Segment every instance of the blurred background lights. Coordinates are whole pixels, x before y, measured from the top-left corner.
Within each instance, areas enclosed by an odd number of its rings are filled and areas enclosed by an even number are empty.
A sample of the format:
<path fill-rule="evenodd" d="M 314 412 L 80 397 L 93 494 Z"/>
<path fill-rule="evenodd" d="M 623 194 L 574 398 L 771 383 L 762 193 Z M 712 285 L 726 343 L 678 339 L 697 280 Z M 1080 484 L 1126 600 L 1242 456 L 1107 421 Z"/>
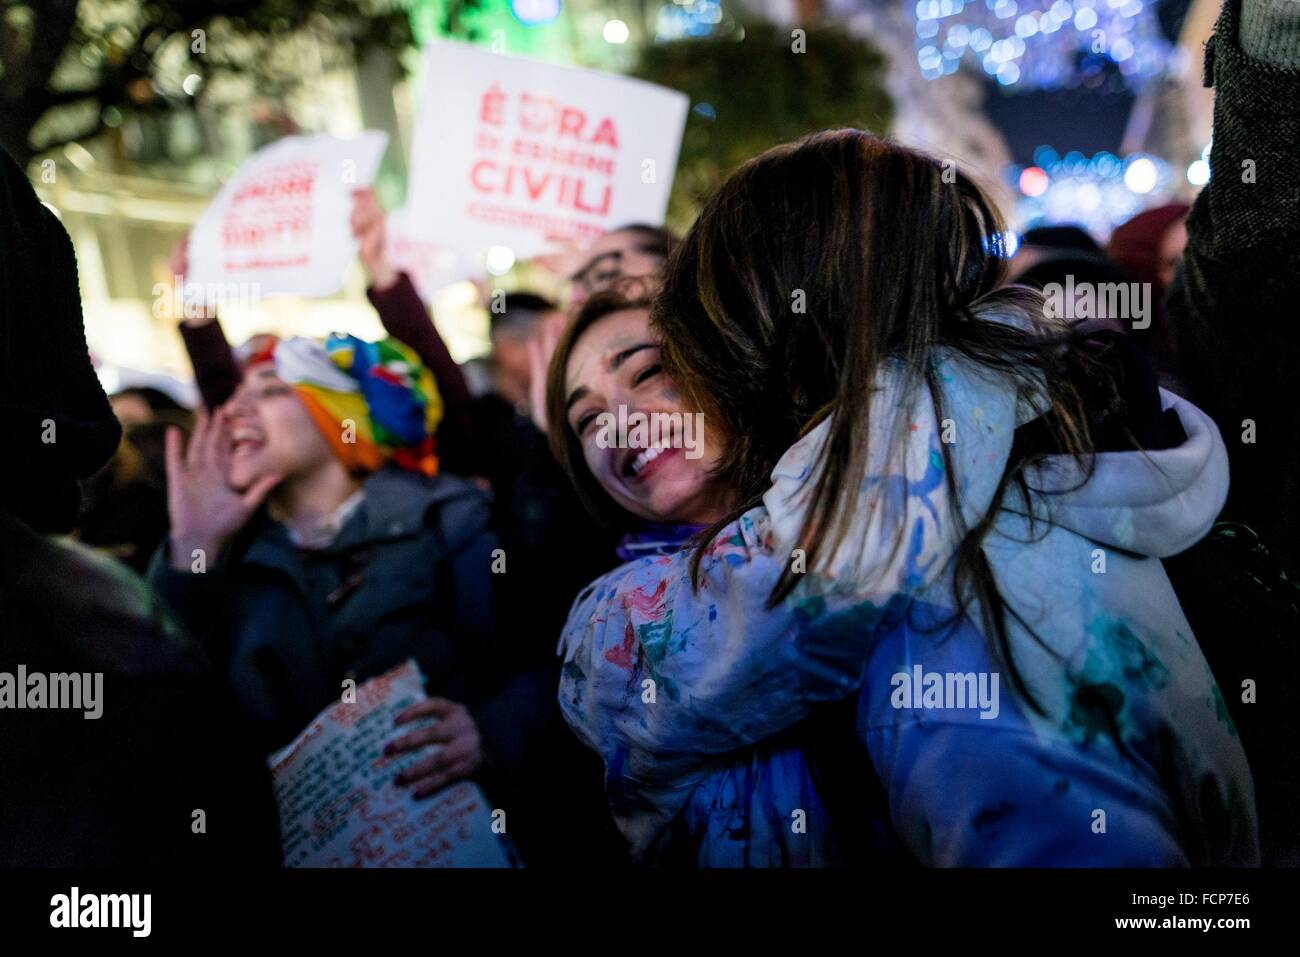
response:
<path fill-rule="evenodd" d="M 1130 161 L 1124 173 L 1124 183 L 1133 192 L 1144 195 L 1151 192 L 1156 186 L 1158 178 L 1158 171 L 1154 162 L 1150 157 L 1140 156 Z"/>
<path fill-rule="evenodd" d="M 660 42 L 709 36 L 723 20 L 722 6 L 718 0 L 675 0 L 661 6 L 658 12 L 655 31 L 655 39 Z"/>
<path fill-rule="evenodd" d="M 1024 195 L 1031 197 L 1041 196 L 1048 189 L 1049 179 L 1044 170 L 1036 166 L 1024 168 L 1019 177 L 1019 188 Z"/>
<path fill-rule="evenodd" d="M 488 248 L 485 258 L 485 265 L 488 272 L 493 275 L 503 275 L 513 268 L 516 258 L 514 251 L 508 247 L 496 245 Z"/>
<path fill-rule="evenodd" d="M 522 24 L 530 26 L 546 23 L 555 19 L 560 15 L 562 8 L 562 0 L 511 0 L 510 7 L 514 15 Z"/>
<path fill-rule="evenodd" d="M 920 0 L 915 6 L 915 32 L 918 61 L 926 78 L 933 79 L 956 70 L 956 63 L 920 62 L 920 51 L 943 35 L 943 57 L 954 62 L 965 57 L 1002 85 L 1033 89 L 1055 89 L 1098 85 L 1105 79 L 1103 68 L 1107 60 L 1116 66 L 1122 83 L 1135 88 L 1164 73 L 1174 64 L 1176 49 L 1161 31 L 1155 4 L 1132 0 L 934 0 Z"/>
<path fill-rule="evenodd" d="M 602 35 L 606 42 L 613 44 L 622 44 L 628 41 L 630 33 L 628 26 L 624 21 L 617 19 L 612 19 L 607 21 L 603 28 Z"/>
<path fill-rule="evenodd" d="M 1033 153 L 1034 165 L 1008 167 L 1004 174 L 1007 183 L 1018 190 L 1014 220 L 1024 228 L 1047 223 L 1078 223 L 1102 241 L 1117 226 L 1145 208 L 1165 202 L 1172 198 L 1175 183 L 1165 160 L 1146 154 L 1132 154 L 1122 158 L 1103 150 L 1090 157 L 1072 149 L 1063 156 L 1050 146 L 1040 145 Z"/>

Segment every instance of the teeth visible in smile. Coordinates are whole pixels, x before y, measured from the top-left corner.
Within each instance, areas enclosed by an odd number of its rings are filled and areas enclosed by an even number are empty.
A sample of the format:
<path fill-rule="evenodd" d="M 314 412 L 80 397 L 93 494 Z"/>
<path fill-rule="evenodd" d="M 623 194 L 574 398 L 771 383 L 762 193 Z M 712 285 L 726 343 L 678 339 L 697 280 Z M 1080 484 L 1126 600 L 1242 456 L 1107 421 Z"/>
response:
<path fill-rule="evenodd" d="M 631 461 L 631 472 L 634 476 L 640 473 L 647 465 L 658 457 L 665 449 L 661 447 L 654 447 L 643 450 Z"/>
<path fill-rule="evenodd" d="M 232 451 L 238 451 L 251 446 L 259 446 L 264 440 L 260 431 L 249 427 L 238 427 L 231 432 L 231 445 Z"/>

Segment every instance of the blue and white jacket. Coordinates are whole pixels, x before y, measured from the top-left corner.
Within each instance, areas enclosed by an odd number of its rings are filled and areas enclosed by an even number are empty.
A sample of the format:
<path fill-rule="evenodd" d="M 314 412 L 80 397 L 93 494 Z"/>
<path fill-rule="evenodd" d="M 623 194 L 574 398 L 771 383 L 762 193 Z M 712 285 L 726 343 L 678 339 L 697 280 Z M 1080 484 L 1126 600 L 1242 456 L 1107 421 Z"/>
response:
<path fill-rule="evenodd" d="M 1248 764 L 1221 695 L 1158 560 L 1190 547 L 1208 531 L 1225 499 L 1228 481 L 1225 448 L 1213 423 L 1194 406 L 1165 391 L 1161 402 L 1180 419 L 1186 441 L 1161 451 L 1099 453 L 1087 482 L 1071 458 L 1053 456 L 1028 472 L 1030 495 L 1009 492 L 982 547 L 1006 603 L 1011 657 L 1036 708 L 1017 687 L 980 626 L 978 609 L 955 615 L 952 559 L 959 540 L 958 509 L 968 526 L 990 510 L 1018 426 L 1041 414 L 1042 401 L 966 360 L 944 352 L 936 357 L 945 395 L 942 420 L 928 395 L 906 394 L 900 368 L 884 364 L 872 404 L 873 444 L 851 534 L 821 568 L 807 570 L 790 596 L 769 612 L 765 600 L 796 550 L 827 422 L 793 445 L 779 462 L 764 500 L 706 546 L 698 591 L 691 586 L 689 550 L 632 561 L 596 581 L 576 601 L 562 638 L 561 708 L 577 734 L 604 757 L 612 812 L 638 860 L 652 863 L 685 828 L 701 865 L 840 863 L 833 822 L 812 783 L 796 729 L 818 703 L 854 697 L 857 735 L 884 793 L 880 822 L 918 863 L 936 866 L 1144 866 L 1256 864 L 1259 854 L 1253 788 Z M 940 443 L 949 443 L 956 497 L 951 493 Z"/>

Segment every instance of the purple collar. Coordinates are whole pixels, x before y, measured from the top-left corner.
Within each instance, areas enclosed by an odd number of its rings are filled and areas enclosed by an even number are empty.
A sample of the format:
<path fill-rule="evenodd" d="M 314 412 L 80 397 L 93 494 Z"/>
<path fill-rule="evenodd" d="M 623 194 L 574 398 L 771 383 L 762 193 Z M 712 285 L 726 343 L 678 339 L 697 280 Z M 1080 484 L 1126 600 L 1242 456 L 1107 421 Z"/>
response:
<path fill-rule="evenodd" d="M 671 554 L 681 549 L 690 538 L 708 526 L 702 525 L 688 524 L 647 523 L 638 530 L 625 534 L 616 549 L 616 553 L 624 562 L 646 557 Z"/>

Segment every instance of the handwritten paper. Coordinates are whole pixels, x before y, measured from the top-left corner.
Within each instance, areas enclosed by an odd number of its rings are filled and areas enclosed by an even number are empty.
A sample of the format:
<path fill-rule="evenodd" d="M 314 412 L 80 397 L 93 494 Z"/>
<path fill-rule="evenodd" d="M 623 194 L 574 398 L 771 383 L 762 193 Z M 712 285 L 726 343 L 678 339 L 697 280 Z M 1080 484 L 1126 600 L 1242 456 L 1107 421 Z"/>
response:
<path fill-rule="evenodd" d="M 356 703 L 335 703 L 323 711 L 292 743 L 269 759 L 274 791 L 280 814 L 284 862 L 286 867 L 509 867 L 507 846 L 492 830 L 492 809 L 480 788 L 471 781 L 460 781 L 427 798 L 417 800 L 392 781 L 405 766 L 433 755 L 436 745 L 393 756 L 383 756 L 383 746 L 401 732 L 422 726 L 418 721 L 396 728 L 393 721 L 400 712 L 425 697 L 420 669 L 410 661 L 356 688 Z"/>

